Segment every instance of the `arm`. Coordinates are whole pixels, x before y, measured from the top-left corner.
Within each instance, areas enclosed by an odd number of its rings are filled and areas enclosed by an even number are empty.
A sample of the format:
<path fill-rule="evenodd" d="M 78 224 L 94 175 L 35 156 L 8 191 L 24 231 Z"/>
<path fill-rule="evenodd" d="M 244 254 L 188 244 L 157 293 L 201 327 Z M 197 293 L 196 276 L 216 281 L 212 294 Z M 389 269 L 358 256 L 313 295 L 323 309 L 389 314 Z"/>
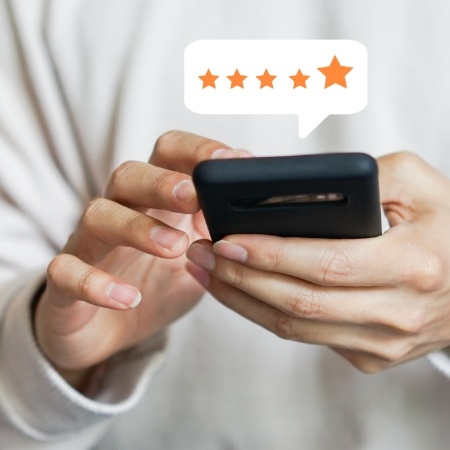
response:
<path fill-rule="evenodd" d="M 12 448 L 90 448 L 106 429 L 111 418 L 132 408 L 142 395 L 152 375 L 161 364 L 162 333 L 165 327 L 195 304 L 204 290 L 184 271 L 184 261 L 180 258 L 188 244 L 188 238 L 198 238 L 202 218 L 192 215 L 198 208 L 195 195 L 181 200 L 174 195 L 174 186 L 191 178 L 189 174 L 196 162 L 212 156 L 222 144 L 186 134 L 170 133 L 158 141 L 151 163 L 127 163 L 114 172 L 106 193 L 86 205 L 90 199 L 103 190 L 107 181 L 101 174 L 110 170 L 101 150 L 110 148 L 98 141 L 91 142 L 89 133 L 83 135 L 81 144 L 74 137 L 74 129 L 82 132 L 80 122 L 72 123 L 74 109 L 86 100 L 87 104 L 113 105 L 119 86 L 109 81 L 120 79 L 133 43 L 134 18 L 140 18 L 139 9 L 124 3 L 116 12 L 120 21 L 121 45 L 111 48 L 107 65 L 101 67 L 108 75 L 100 98 L 85 98 L 77 82 L 94 70 L 74 58 L 66 63 L 74 42 L 79 43 L 79 17 L 75 17 L 76 28 L 69 27 L 62 7 L 43 11 L 40 4 L 30 9 L 26 2 L 0 2 L 0 32 L 2 44 L 0 78 L 0 373 L 0 432 L 2 445 Z M 109 129 L 110 112 L 106 106 L 104 111 L 95 110 L 95 129 Z M 148 207 L 168 209 L 182 214 L 149 211 Z M 179 246 L 168 237 L 167 231 L 181 241 Z M 51 25 L 61 26 L 63 40 Z M 41 296 L 36 296 L 44 281 L 46 287 Z M 104 164 L 101 171 L 96 165 L 99 160 Z"/>
<path fill-rule="evenodd" d="M 89 399 L 70 387 L 42 354 L 36 344 L 33 334 L 30 301 L 43 283 L 42 273 L 35 272 L 28 274 L 22 274 L 19 279 L 10 284 L 10 288 L 3 291 L 2 301 L 8 301 L 1 319 L 0 332 L 0 431 L 2 438 L 2 444 L 12 448 L 22 448 L 51 449 L 55 448 L 80 449 L 90 448 L 103 435 L 110 423 L 111 418 L 132 408 L 139 400 L 144 386 L 162 362 L 161 348 L 162 342 L 154 340 L 151 348 L 150 343 L 128 354 L 121 355 L 121 361 L 113 362 L 96 396 Z M 118 382 L 119 376 L 123 382 Z"/>
<path fill-rule="evenodd" d="M 162 334 L 166 327 L 196 304 L 204 290 L 186 273 L 184 254 L 190 240 L 203 236 L 203 219 L 198 213 L 198 204 L 190 177 L 193 167 L 204 158 L 240 156 L 221 143 L 182 132 L 169 132 L 158 140 L 149 163 L 128 162 L 120 166 L 112 175 L 104 197 L 99 197 L 88 204 L 62 252 L 51 260 L 48 268 L 29 275 L 10 264 L 20 247 L 27 248 L 20 233 L 1 257 L 11 272 L 11 290 L 5 290 L 3 314 L 0 320 L 0 375 L 3 381 L 0 402 L 0 430 L 26 442 L 29 448 L 40 448 L 38 442 L 62 442 L 69 448 L 88 448 L 105 430 L 109 419 L 132 408 L 140 398 L 152 375 L 161 363 Z M 39 244 L 43 236 L 28 223 L 32 239 Z M 13 233 L 5 229 L 3 237 L 12 241 Z M 26 254 L 25 250 L 17 260 L 21 262 Z M 37 254 L 44 262 L 48 255 Z M 14 208 L 19 216 L 27 213 Z M 7 217 L 15 216 L 11 210 Z M 41 296 L 39 291 L 45 282 Z"/>

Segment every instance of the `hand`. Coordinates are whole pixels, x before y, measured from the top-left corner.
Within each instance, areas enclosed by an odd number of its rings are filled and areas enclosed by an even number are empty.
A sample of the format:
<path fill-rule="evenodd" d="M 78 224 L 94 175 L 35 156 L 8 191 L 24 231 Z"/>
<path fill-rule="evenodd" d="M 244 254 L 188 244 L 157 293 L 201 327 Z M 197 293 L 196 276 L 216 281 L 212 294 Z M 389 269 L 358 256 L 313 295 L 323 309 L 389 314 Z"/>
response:
<path fill-rule="evenodd" d="M 188 262 L 188 269 L 220 302 L 285 339 L 329 346 L 363 372 L 373 373 L 450 345 L 450 240 L 448 234 L 450 219 L 450 180 L 413 154 L 404 152 L 383 157 L 378 160 L 382 206 L 392 227 L 380 237 L 368 239 L 340 240 L 290 238 L 256 235 L 232 235 L 213 245 L 208 241 L 202 240 L 192 244 L 186 255 L 203 269 Z"/>
<path fill-rule="evenodd" d="M 49 264 L 46 288 L 35 311 L 35 328 L 37 341 L 43 352 L 62 374 L 75 385 L 79 385 L 86 370 L 122 350 L 130 347 L 158 333 L 194 306 L 204 291 L 186 271 L 184 255 L 190 240 L 208 236 L 190 176 L 195 165 L 202 160 L 212 158 L 240 157 L 238 153 L 222 143 L 183 132 L 169 132 L 159 138 L 149 163 L 127 162 L 118 167 L 112 175 L 103 198 L 96 198 L 90 202 L 62 252 Z"/>

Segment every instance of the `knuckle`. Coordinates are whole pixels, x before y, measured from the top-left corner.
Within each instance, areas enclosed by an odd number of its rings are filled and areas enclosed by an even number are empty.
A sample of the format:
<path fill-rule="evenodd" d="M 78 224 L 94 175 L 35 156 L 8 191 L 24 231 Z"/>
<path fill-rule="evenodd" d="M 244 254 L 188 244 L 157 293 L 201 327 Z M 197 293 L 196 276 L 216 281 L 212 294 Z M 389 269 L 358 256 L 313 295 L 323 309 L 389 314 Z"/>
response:
<path fill-rule="evenodd" d="M 79 286 L 80 292 L 83 297 L 89 297 L 89 295 L 92 290 L 95 283 L 97 279 L 97 274 L 98 270 L 93 267 L 86 269 L 82 274 L 79 282 Z"/>
<path fill-rule="evenodd" d="M 123 179 L 126 178 L 135 165 L 135 161 L 126 161 L 122 163 L 113 171 L 113 172 L 110 178 L 110 184 L 113 186 L 117 184 Z"/>
<path fill-rule="evenodd" d="M 128 238 L 131 238 L 139 234 L 142 229 L 142 216 L 141 216 L 137 214 L 131 217 L 127 217 L 123 222 L 122 227 L 123 235 Z"/>
<path fill-rule="evenodd" d="M 368 357 L 364 357 L 360 358 L 356 358 L 350 363 L 361 372 L 368 375 L 374 374 L 378 374 L 382 372 L 387 369 L 387 364 L 372 358 Z"/>
<path fill-rule="evenodd" d="M 175 173 L 167 171 L 162 171 L 158 173 L 153 173 L 149 172 L 147 181 L 151 190 L 155 192 L 155 193 L 160 192 L 167 186 L 171 186 L 175 184 L 178 179 L 179 175 Z"/>
<path fill-rule="evenodd" d="M 287 315 L 281 312 L 277 312 L 275 318 L 274 317 L 273 331 L 275 335 L 282 339 L 289 340 L 294 340 L 295 336 L 294 335 L 293 319 Z"/>
<path fill-rule="evenodd" d="M 282 258 L 282 253 L 280 247 L 274 246 L 269 246 L 271 247 L 268 247 L 265 256 L 264 254 L 265 261 L 265 265 L 267 270 L 272 272 L 273 271 L 278 271 L 282 265 L 283 257 Z"/>
<path fill-rule="evenodd" d="M 346 279 L 352 273 L 353 267 L 353 259 L 348 252 L 326 251 L 322 257 L 316 275 L 317 279 L 320 284 L 332 286 Z"/>
<path fill-rule="evenodd" d="M 425 327 L 427 323 L 425 313 L 422 308 L 412 308 L 399 314 L 392 320 L 388 323 L 388 327 L 394 330 L 398 334 L 402 336 L 415 336 L 421 333 Z"/>
<path fill-rule="evenodd" d="M 322 316 L 322 304 L 319 293 L 316 290 L 300 286 L 296 286 L 282 295 L 281 296 L 280 300 L 286 311 L 295 317 L 301 318 L 316 319 Z"/>
<path fill-rule="evenodd" d="M 407 150 L 403 150 L 389 155 L 391 164 L 400 170 L 404 170 L 410 168 L 416 167 L 418 165 L 422 165 L 423 161 L 418 155 L 412 152 Z"/>
<path fill-rule="evenodd" d="M 211 140 L 207 138 L 200 138 L 197 144 L 195 149 L 195 153 L 201 155 L 207 154 L 212 151 L 214 151 L 219 148 L 223 147 L 223 143 L 222 145 L 218 145 L 218 142 L 216 141 Z"/>
<path fill-rule="evenodd" d="M 230 276 L 231 274 L 232 285 L 236 287 L 241 287 L 243 283 L 244 277 L 244 266 L 240 265 L 241 264 L 239 264 L 233 265 Z"/>
<path fill-rule="evenodd" d="M 423 293 L 441 291 L 445 289 L 446 285 L 447 272 L 445 263 L 437 252 L 425 245 L 420 240 L 420 236 L 410 227 L 403 227 L 401 231 L 402 234 L 400 246 L 405 262 L 402 266 L 402 269 L 399 281 L 406 285 L 406 286 Z"/>
<path fill-rule="evenodd" d="M 342 351 L 335 349 L 342 356 L 354 367 L 361 372 L 367 374 L 376 374 L 381 372 L 387 368 L 388 363 L 377 358 L 369 354 L 357 351 L 348 350 Z"/>
<path fill-rule="evenodd" d="M 94 199 L 89 202 L 85 208 L 81 217 L 81 223 L 84 228 L 91 229 L 93 224 L 97 223 L 96 219 L 101 209 L 103 208 L 105 200 L 99 197 Z"/>
<path fill-rule="evenodd" d="M 71 256 L 64 254 L 60 254 L 55 256 L 50 263 L 47 268 L 47 279 L 50 284 L 56 285 L 60 282 L 61 278 L 61 273 L 67 266 L 70 262 Z"/>
<path fill-rule="evenodd" d="M 170 146 L 173 141 L 177 138 L 180 132 L 177 130 L 170 130 L 166 132 L 165 132 L 161 135 L 158 138 L 155 143 L 154 148 L 154 152 L 158 153 L 162 150 Z"/>
<path fill-rule="evenodd" d="M 382 347 L 379 351 L 377 355 L 379 358 L 385 361 L 390 364 L 396 363 L 400 361 L 405 358 L 408 353 L 412 350 L 412 346 L 409 343 L 402 339 L 398 340 L 390 342 Z"/>
<path fill-rule="evenodd" d="M 418 291 L 424 293 L 439 291 L 443 289 L 445 284 L 445 272 L 441 260 L 434 255 L 426 255 L 422 251 L 421 257 L 417 260 L 421 262 L 411 271 L 410 280 L 413 287 Z"/>

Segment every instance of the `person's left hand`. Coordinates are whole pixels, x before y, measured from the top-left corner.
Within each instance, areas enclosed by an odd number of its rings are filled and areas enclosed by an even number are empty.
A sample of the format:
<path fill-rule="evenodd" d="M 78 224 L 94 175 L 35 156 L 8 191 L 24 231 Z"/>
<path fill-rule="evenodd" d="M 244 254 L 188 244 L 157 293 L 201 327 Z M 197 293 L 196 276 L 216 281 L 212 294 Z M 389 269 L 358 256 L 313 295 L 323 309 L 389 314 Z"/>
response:
<path fill-rule="evenodd" d="M 221 302 L 245 317 L 286 339 L 329 346 L 363 372 L 374 373 L 450 345 L 450 180 L 428 165 L 418 157 L 409 153 L 398 153 L 379 159 L 381 202 L 392 227 L 380 237 L 368 239 L 342 240 L 291 238 L 257 235 L 237 235 L 229 236 L 213 245 L 207 240 L 196 241 L 188 251 L 188 258 L 196 264 L 188 263 L 188 271 Z"/>

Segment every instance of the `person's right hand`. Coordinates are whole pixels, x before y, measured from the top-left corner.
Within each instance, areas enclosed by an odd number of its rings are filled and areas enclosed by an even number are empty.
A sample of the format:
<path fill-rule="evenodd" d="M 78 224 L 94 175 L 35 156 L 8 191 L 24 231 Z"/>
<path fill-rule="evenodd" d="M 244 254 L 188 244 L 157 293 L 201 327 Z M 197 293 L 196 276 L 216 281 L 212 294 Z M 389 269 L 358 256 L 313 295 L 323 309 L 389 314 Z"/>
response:
<path fill-rule="evenodd" d="M 75 386 L 81 385 L 81 378 L 89 369 L 118 352 L 131 347 L 161 331 L 195 305 L 204 291 L 185 269 L 186 259 L 184 255 L 190 240 L 208 236 L 190 175 L 196 164 L 204 159 L 239 157 L 239 153 L 222 143 L 184 132 L 168 132 L 158 139 L 149 163 L 127 161 L 115 170 L 107 186 L 105 197 L 92 200 L 84 211 L 77 227 L 60 255 L 56 256 L 48 267 L 47 284 L 35 310 L 34 322 L 37 341 L 42 351 L 53 365 Z"/>

